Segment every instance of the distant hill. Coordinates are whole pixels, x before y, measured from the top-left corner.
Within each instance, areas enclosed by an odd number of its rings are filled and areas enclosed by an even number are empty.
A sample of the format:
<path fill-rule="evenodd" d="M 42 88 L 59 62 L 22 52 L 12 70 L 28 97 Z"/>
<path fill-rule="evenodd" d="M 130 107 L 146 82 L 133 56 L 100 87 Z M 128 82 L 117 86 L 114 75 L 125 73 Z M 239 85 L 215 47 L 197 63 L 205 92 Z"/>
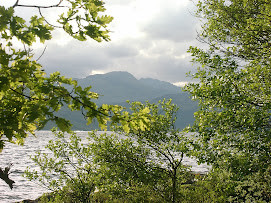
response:
<path fill-rule="evenodd" d="M 133 101 L 142 101 L 151 100 L 157 97 L 160 97 L 166 94 L 177 94 L 182 93 L 181 89 L 169 83 L 157 80 L 151 79 L 143 79 L 137 80 L 134 76 L 127 72 L 110 72 L 110 73 L 98 75 L 92 75 L 87 77 L 83 79 L 76 79 L 81 86 L 84 87 L 91 85 L 92 87 L 92 91 L 99 93 L 101 96 L 98 101 L 98 103 L 104 103 L 117 104 L 124 101 L 128 100 Z"/>
<path fill-rule="evenodd" d="M 98 93 L 100 95 L 99 99 L 95 101 L 98 105 L 104 104 L 116 104 L 124 106 L 128 106 L 126 102 L 127 100 L 132 101 L 138 101 L 143 102 L 148 101 L 152 103 L 156 103 L 164 98 L 169 99 L 171 98 L 173 102 L 180 107 L 178 114 L 178 118 L 176 123 L 176 127 L 183 128 L 194 121 L 193 114 L 197 109 L 197 103 L 192 101 L 189 97 L 188 93 L 182 91 L 180 87 L 175 86 L 170 83 L 154 79 L 148 78 L 141 79 L 137 80 L 134 76 L 127 72 L 111 72 L 106 74 L 102 74 L 92 75 L 82 79 L 76 79 L 79 85 L 83 87 L 92 86 L 91 91 Z M 72 112 L 67 108 L 63 108 L 59 113 L 58 111 L 59 116 L 65 117 L 71 121 L 73 125 L 73 130 L 91 130 L 97 127 L 97 122 L 89 126 L 86 126 L 86 122 L 80 112 Z M 53 124 L 47 125 L 45 129 L 49 129 L 53 126 L 51 125 Z"/>

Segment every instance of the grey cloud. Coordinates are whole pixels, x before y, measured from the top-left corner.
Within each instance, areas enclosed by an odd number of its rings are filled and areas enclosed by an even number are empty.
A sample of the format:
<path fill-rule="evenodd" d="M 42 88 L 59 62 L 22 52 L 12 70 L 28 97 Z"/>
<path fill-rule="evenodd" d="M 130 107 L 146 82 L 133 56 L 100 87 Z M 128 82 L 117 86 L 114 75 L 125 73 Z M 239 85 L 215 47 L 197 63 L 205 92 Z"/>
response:
<path fill-rule="evenodd" d="M 191 59 L 186 57 L 187 56 L 182 57 L 189 45 L 189 43 L 175 43 L 168 41 L 159 42 L 159 40 L 150 42 L 148 38 L 142 38 L 137 40 L 127 40 L 122 43 L 112 42 L 101 44 L 94 43 L 80 42 L 73 40 L 66 45 L 48 44 L 48 47 L 44 55 L 40 61 L 44 67 L 47 73 L 59 71 L 64 75 L 69 77 L 80 78 L 85 77 L 90 74 L 93 70 L 98 71 L 98 70 L 106 72 L 115 71 L 128 71 L 136 77 L 139 78 L 144 78 L 148 77 L 170 82 L 187 81 L 186 74 L 188 72 L 195 69 L 190 62 Z"/>
<path fill-rule="evenodd" d="M 136 56 L 138 53 L 138 51 L 135 46 L 129 44 L 132 42 L 127 42 L 127 44 L 123 43 L 110 43 L 108 44 L 108 48 L 105 49 L 106 52 L 109 56 L 118 58 L 121 57 L 129 57 Z"/>
<path fill-rule="evenodd" d="M 44 55 L 40 61 L 48 73 L 59 71 L 64 75 L 69 77 L 80 78 L 85 77 L 93 71 L 102 71 L 106 72 L 115 71 L 127 71 L 139 78 L 144 78 L 148 77 L 170 82 L 190 81 L 185 74 L 196 69 L 190 62 L 190 58 L 185 56 L 186 51 L 191 44 L 196 45 L 195 39 L 196 31 L 196 21 L 193 20 L 194 17 L 190 14 L 188 9 L 181 8 L 170 11 L 166 9 L 153 19 L 145 23 L 140 29 L 147 35 L 137 38 L 127 38 L 119 40 L 117 39 L 110 42 L 104 42 L 100 44 L 96 42 L 79 42 L 73 39 L 65 45 L 59 45 L 52 40 L 48 43 L 48 47 Z M 116 0 L 111 4 L 121 2 L 121 0 Z M 57 36 L 53 39 L 61 39 L 61 37 Z"/>
<path fill-rule="evenodd" d="M 195 72 L 197 66 L 193 66 L 191 62 L 191 56 L 187 52 L 187 50 L 191 44 L 197 45 L 197 41 L 195 40 L 188 42 L 180 42 L 178 43 L 166 40 L 152 40 L 152 43 L 147 47 L 142 46 L 141 52 L 145 53 L 140 55 L 139 55 L 133 59 L 131 64 L 127 61 L 123 61 L 123 64 L 127 64 L 134 67 L 130 69 L 138 78 L 145 77 L 150 77 L 174 83 L 181 81 L 190 81 L 190 79 L 186 77 L 186 73 L 190 71 Z M 144 40 L 140 43 L 144 44 Z M 145 39 L 146 42 L 149 39 Z M 120 64 L 120 62 L 117 63 Z"/>
<path fill-rule="evenodd" d="M 191 64 L 184 59 L 174 59 L 169 57 L 165 57 L 161 56 L 161 57 L 154 59 L 146 61 L 144 67 L 140 67 L 146 72 L 140 77 L 144 77 L 144 75 L 149 75 L 149 77 L 151 77 L 165 81 L 172 82 L 172 83 L 180 81 L 186 81 L 190 80 L 186 77 L 186 73 L 192 70 Z"/>
<path fill-rule="evenodd" d="M 56 71 L 60 71 L 64 75 L 70 77 L 74 77 L 78 78 L 85 77 L 90 74 L 94 70 L 101 70 L 110 69 L 114 61 L 117 61 L 122 58 L 133 58 L 138 54 L 138 50 L 134 47 L 121 42 L 120 44 L 110 42 L 101 44 L 94 42 L 79 42 L 75 40 L 71 40 L 70 42 L 65 45 L 60 45 L 52 43 L 48 43 L 48 47 L 39 62 L 42 64 L 47 73 L 51 73 Z M 39 48 L 38 52 L 43 52 Z"/>
<path fill-rule="evenodd" d="M 53 40 L 46 42 L 48 46 L 45 53 L 39 61 L 47 73 L 51 73 L 59 70 L 65 76 L 76 78 L 80 78 L 85 77 L 93 71 L 102 71 L 107 72 L 120 70 L 129 72 L 138 78 L 146 78 L 148 77 L 170 82 L 189 81 L 189 78 L 186 77 L 186 72 L 193 71 L 197 68 L 191 64 L 189 57 L 183 56 L 188 48 L 190 44 L 197 45 L 195 40 L 197 21 L 190 13 L 188 8 L 177 8 L 171 11 L 169 8 L 161 9 L 161 12 L 152 19 L 145 22 L 140 28 L 147 35 L 143 35 L 139 38 L 132 37 L 130 38 L 112 40 L 111 42 L 104 42 L 100 44 L 94 41 L 90 40 L 86 42 L 81 42 L 73 40 L 59 46 L 61 40 L 70 39 L 71 37 L 55 33 Z M 106 0 L 106 4 L 121 6 L 125 6 L 133 1 L 121 0 Z M 42 48 L 35 51 L 37 54 L 36 59 L 42 52 Z"/>
<path fill-rule="evenodd" d="M 140 78 L 147 78 L 145 77 L 153 78 L 173 83 L 181 81 L 189 81 L 190 79 L 186 77 L 186 73 L 190 71 L 194 71 L 195 69 L 190 62 L 190 58 L 177 58 L 173 56 L 164 54 L 160 54 L 152 57 L 151 54 L 147 56 L 148 55 L 138 55 L 133 57 L 125 58 L 113 59 L 109 69 L 106 71 L 114 70 L 123 71 L 127 71 L 134 75 L 135 77 Z"/>
<path fill-rule="evenodd" d="M 47 49 L 45 53 L 42 57 L 40 61 L 47 73 L 51 73 L 56 71 L 60 71 L 64 75 L 70 77 L 85 77 L 90 74 L 92 70 L 99 69 L 106 67 L 108 62 L 108 58 L 101 47 L 90 47 L 78 42 L 72 42 L 64 46 L 54 45 L 50 44 Z"/>
<path fill-rule="evenodd" d="M 158 15 L 160 16 L 155 16 L 155 19 L 152 19 L 145 23 L 141 28 L 142 31 L 146 33 L 149 37 L 149 38 L 160 39 L 164 39 L 171 40 L 177 42 L 187 41 L 192 40 L 196 38 L 196 31 L 198 27 L 198 20 L 193 16 L 192 11 L 193 13 L 192 8 L 190 9 L 181 7 L 178 9 L 172 10 L 164 9 L 160 11 L 162 12 Z"/>

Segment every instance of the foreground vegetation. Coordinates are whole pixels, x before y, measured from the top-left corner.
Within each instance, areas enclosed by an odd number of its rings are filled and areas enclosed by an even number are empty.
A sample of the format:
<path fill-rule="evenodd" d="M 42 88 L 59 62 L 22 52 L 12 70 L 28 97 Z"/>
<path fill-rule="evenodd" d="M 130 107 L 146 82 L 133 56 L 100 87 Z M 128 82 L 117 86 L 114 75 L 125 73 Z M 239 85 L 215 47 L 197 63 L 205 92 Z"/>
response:
<path fill-rule="evenodd" d="M 169 101 L 163 100 L 156 104 L 131 103 L 131 112 L 135 116 L 145 109 L 149 109 L 149 118 L 152 122 L 152 126 L 148 130 L 135 126 L 129 128 L 128 132 L 123 131 L 123 128 L 117 125 L 113 128 L 117 133 L 107 134 L 109 133 L 99 134 L 94 131 L 88 134 L 88 141 L 82 141 L 75 133 L 68 136 L 55 131 L 57 141 L 50 141 L 47 147 L 52 153 L 42 154 L 38 153 L 31 158 L 41 169 L 37 171 L 33 171 L 29 168 L 25 173 L 26 178 L 36 181 L 54 192 L 52 193 L 41 198 L 40 202 L 269 202 L 271 198 L 271 166 L 262 171 L 256 171 L 246 175 L 239 167 L 240 172 L 236 173 L 236 168 L 225 167 L 224 163 L 213 167 L 208 174 L 194 174 L 189 167 L 182 163 L 184 155 L 193 157 L 197 150 L 194 146 L 194 137 L 179 131 L 174 125 L 178 108 Z"/>
<path fill-rule="evenodd" d="M 95 132 L 89 133 L 88 142 L 82 144 L 81 139 L 74 134 L 72 134 L 68 142 L 62 132 L 55 133 L 59 139 L 56 141 L 51 141 L 47 147 L 54 155 L 42 154 L 38 153 L 33 159 L 36 164 L 40 167 L 40 171 L 26 171 L 26 176 L 31 180 L 37 180 L 42 184 L 53 191 L 57 192 L 61 199 L 70 197 L 69 201 L 72 202 L 79 200 L 82 202 L 90 202 L 95 194 L 104 194 L 107 198 L 112 197 L 129 201 L 155 201 L 176 202 L 179 197 L 179 186 L 192 183 L 194 177 L 187 166 L 182 165 L 184 155 L 189 151 L 189 146 L 186 141 L 188 138 L 177 129 L 176 130 L 174 125 L 178 108 L 169 101 L 164 100 L 157 104 L 152 104 L 148 103 L 144 104 L 137 102 L 131 104 L 131 112 L 135 117 L 140 115 L 143 109 L 149 109 L 149 115 L 148 119 L 152 121 L 152 125 L 148 130 L 144 129 L 143 122 L 139 125 L 133 125 L 127 132 L 119 125 L 115 125 L 113 129 L 119 134 L 102 134 L 100 135 Z"/>
<path fill-rule="evenodd" d="M 54 121 L 61 131 L 55 135 L 60 139 L 47 145 L 48 149 L 52 151 L 53 157 L 39 154 L 32 159 L 40 166 L 41 172 L 27 171 L 26 176 L 33 180 L 37 180 L 54 191 L 51 199 L 41 198 L 46 202 L 127 202 L 271 202 L 271 110 L 271 62 L 270 39 L 271 5 L 268 0 L 199 0 L 197 6 L 197 16 L 205 19 L 199 39 L 208 44 L 210 49 L 205 50 L 195 47 L 189 49 L 195 63 L 199 65 L 197 73 L 191 76 L 199 81 L 188 85 L 184 88 L 191 94 L 192 98 L 199 101 L 200 109 L 196 112 L 194 125 L 181 132 L 174 127 L 176 108 L 170 101 L 163 101 L 158 104 L 150 104 L 132 103 L 130 113 L 119 106 L 103 105 L 99 107 L 92 101 L 99 96 L 90 91 L 90 87 L 83 89 L 73 80 L 62 77 L 57 73 L 46 76 L 39 63 L 33 59 L 33 54 L 26 48 L 18 49 L 13 46 L 13 39 L 17 39 L 23 47 L 29 47 L 38 39 L 43 42 L 52 38 L 51 32 L 57 27 L 48 24 L 44 17 L 33 16 L 29 23 L 14 14 L 14 9 L 25 6 L 18 1 L 10 8 L 0 7 L 0 30 L 2 42 L 0 49 L 1 78 L 0 87 L 0 149 L 4 148 L 7 141 L 22 144 L 28 132 L 34 133 L 35 129 L 41 129 L 49 121 Z M 84 41 L 89 37 L 97 41 L 109 40 L 107 26 L 112 17 L 98 15 L 105 10 L 101 0 L 68 0 L 68 10 L 57 21 L 67 33 L 76 39 Z M 97 136 L 94 132 L 89 135 L 88 145 L 81 144 L 80 139 L 74 133 L 67 141 L 63 132 L 70 132 L 70 123 L 66 119 L 57 117 L 54 113 L 66 104 L 73 110 L 81 110 L 89 123 L 96 117 L 101 128 L 105 129 L 109 120 L 114 131 L 127 135 L 121 139 L 113 134 Z M 206 162 L 212 166 L 212 170 L 204 176 L 193 175 L 187 166 L 182 165 L 183 155 L 195 157 L 201 163 Z M 73 92 L 68 91 L 62 84 L 73 86 Z M 60 7 L 63 0 L 47 8 Z M 1 176 L 5 175 L 8 182 L 8 171 L 1 170 Z M 193 137 L 187 137 L 186 132 L 194 132 Z M 29 6 L 40 11 L 43 7 Z"/>
<path fill-rule="evenodd" d="M 236 179 L 238 174 L 223 168 L 217 168 L 213 169 L 207 174 L 196 174 L 192 173 L 188 166 L 180 165 L 176 171 L 175 185 L 172 178 L 172 169 L 155 160 L 150 150 L 139 143 L 134 141 L 128 137 L 121 138 L 114 134 L 106 134 L 98 135 L 95 131 L 89 134 L 89 142 L 81 142 L 80 138 L 74 134 L 69 137 L 59 132 L 55 132 L 58 140 L 50 142 L 47 147 L 53 153 L 45 154 L 38 154 L 32 158 L 40 167 L 41 170 L 35 171 L 26 171 L 25 176 L 32 180 L 38 181 L 53 192 L 49 194 L 44 194 L 37 202 L 269 202 L 271 197 L 271 168 L 269 167 L 264 173 L 258 172 L 242 177 L 242 181 Z"/>

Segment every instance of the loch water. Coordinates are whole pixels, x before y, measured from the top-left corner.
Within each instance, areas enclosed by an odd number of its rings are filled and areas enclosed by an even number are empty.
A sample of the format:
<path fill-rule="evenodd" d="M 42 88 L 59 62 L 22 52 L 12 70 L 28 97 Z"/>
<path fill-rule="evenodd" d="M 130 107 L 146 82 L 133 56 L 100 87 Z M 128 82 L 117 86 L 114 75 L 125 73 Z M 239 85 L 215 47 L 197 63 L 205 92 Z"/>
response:
<path fill-rule="evenodd" d="M 26 138 L 24 146 L 19 146 L 11 143 L 7 143 L 4 149 L 0 155 L 0 167 L 4 169 L 7 165 L 12 164 L 9 177 L 16 182 L 15 183 L 12 191 L 9 187 L 4 181 L 0 179 L 0 203 L 12 203 L 28 199 L 32 200 L 37 198 L 47 191 L 46 189 L 38 185 L 37 183 L 29 181 L 26 178 L 22 177 L 23 172 L 28 166 L 32 169 L 38 169 L 35 165 L 33 161 L 31 160 L 30 155 L 34 155 L 36 151 L 46 152 L 45 146 L 49 140 L 54 139 L 54 134 L 50 131 L 40 131 L 36 133 L 36 137 L 30 135 Z M 202 165 L 198 165 L 195 160 L 186 157 L 183 162 L 184 164 L 192 166 L 192 171 L 200 172 L 203 173 L 208 171 L 208 166 L 204 164 Z M 88 133 L 87 131 L 77 131 L 76 134 L 83 139 L 87 137 Z"/>

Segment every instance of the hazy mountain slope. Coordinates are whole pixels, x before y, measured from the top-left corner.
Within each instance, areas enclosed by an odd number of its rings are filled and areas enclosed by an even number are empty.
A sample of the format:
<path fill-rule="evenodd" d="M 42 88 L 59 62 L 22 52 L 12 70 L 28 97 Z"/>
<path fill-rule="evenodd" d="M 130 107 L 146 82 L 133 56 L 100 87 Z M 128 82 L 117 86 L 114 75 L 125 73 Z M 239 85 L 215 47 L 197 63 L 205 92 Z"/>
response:
<path fill-rule="evenodd" d="M 173 103 L 177 104 L 180 108 L 178 115 L 178 119 L 176 123 L 178 128 L 182 128 L 189 124 L 192 124 L 193 120 L 193 112 L 195 112 L 197 108 L 197 103 L 190 101 L 188 93 L 182 91 L 180 87 L 177 87 L 169 83 L 150 78 L 137 80 L 134 76 L 129 73 L 125 72 L 110 72 L 110 73 L 98 75 L 94 75 L 81 79 L 76 79 L 81 87 L 92 86 L 91 91 L 96 92 L 101 95 L 99 99 L 95 101 L 99 106 L 104 103 L 111 104 L 118 104 L 124 106 L 128 106 L 125 100 L 135 101 L 139 101 L 143 102 L 148 100 L 152 103 L 156 103 L 160 100 L 165 98 L 173 100 Z M 97 127 L 97 123 L 95 123 L 90 126 L 86 126 L 84 118 L 80 112 L 72 112 L 66 107 L 57 114 L 70 120 L 74 125 L 73 130 L 90 130 Z M 48 124 L 46 129 L 50 129 L 52 126 L 52 124 Z"/>
<path fill-rule="evenodd" d="M 89 85 L 93 86 L 91 90 L 100 94 L 101 96 L 98 101 L 98 103 L 108 103 L 113 104 L 121 102 L 128 100 L 133 101 L 143 101 L 150 100 L 154 98 L 159 97 L 165 94 L 174 94 L 181 93 L 181 89 L 169 83 L 158 81 L 151 79 L 143 79 L 137 80 L 134 76 L 129 73 L 125 72 L 111 72 L 106 74 L 100 75 L 93 75 L 83 79 L 78 79 L 78 84 L 84 87 Z M 156 84 L 151 84 L 154 80 Z"/>

